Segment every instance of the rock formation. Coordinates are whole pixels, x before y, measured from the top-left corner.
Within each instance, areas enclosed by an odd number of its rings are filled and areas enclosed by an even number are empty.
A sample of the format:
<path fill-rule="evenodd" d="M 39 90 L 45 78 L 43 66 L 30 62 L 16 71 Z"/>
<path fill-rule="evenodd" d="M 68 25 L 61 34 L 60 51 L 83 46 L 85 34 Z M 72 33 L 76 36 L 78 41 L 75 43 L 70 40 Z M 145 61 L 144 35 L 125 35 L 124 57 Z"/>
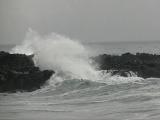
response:
<path fill-rule="evenodd" d="M 47 70 L 42 71 L 37 67 L 35 66 L 33 61 L 32 58 L 34 56 L 28 56 L 21 54 L 10 54 L 6 52 L 0 52 L 0 92 L 7 92 L 26 91 L 32 91 L 38 89 L 43 85 L 45 84 L 45 83 L 51 76 L 54 72 L 55 71 Z"/>
<path fill-rule="evenodd" d="M 151 54 L 143 53 L 138 53 L 134 55 L 135 54 L 128 53 L 124 53 L 126 54 L 118 55 L 109 55 L 105 54 L 101 55 L 98 56 L 93 58 L 94 62 L 98 63 L 99 65 L 98 69 L 103 70 L 112 70 L 116 71 L 112 74 L 119 74 L 123 76 L 126 76 L 126 73 L 130 71 L 132 71 L 137 74 L 137 76 L 145 78 L 153 77 L 160 78 L 160 55 Z"/>

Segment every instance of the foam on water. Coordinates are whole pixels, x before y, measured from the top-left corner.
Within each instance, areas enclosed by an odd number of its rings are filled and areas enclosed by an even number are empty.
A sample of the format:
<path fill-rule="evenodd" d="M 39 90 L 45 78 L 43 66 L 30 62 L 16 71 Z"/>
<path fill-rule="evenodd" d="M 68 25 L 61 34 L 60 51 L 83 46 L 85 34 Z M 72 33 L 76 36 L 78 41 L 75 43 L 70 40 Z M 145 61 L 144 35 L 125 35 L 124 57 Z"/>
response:
<path fill-rule="evenodd" d="M 160 79 L 151 78 L 149 79 L 143 79 L 136 76 L 136 74 L 130 71 L 128 74 L 129 77 L 122 77 L 118 75 L 112 76 L 112 71 L 98 71 L 90 64 L 89 53 L 83 45 L 77 41 L 72 40 L 63 36 L 53 33 L 49 35 L 45 36 L 41 36 L 37 33 L 31 30 L 27 34 L 27 35 L 23 43 L 13 48 L 12 53 L 35 54 L 34 60 L 37 66 L 38 66 L 42 69 L 51 69 L 55 70 L 56 74 L 54 74 L 49 82 L 49 85 L 43 86 L 42 88 L 32 92 L 18 92 L 13 94 L 7 93 L 0 93 L 0 119 L 9 119 L 20 120 L 24 119 L 45 120 L 43 119 L 52 120 L 72 120 L 70 119 L 79 120 L 83 119 L 96 120 L 108 120 L 112 119 L 119 120 L 159 120 L 160 118 Z"/>
<path fill-rule="evenodd" d="M 22 44 L 18 45 L 12 49 L 11 53 L 18 53 L 30 55 L 31 54 L 35 54 L 34 58 L 35 64 L 41 68 L 42 69 L 51 69 L 55 71 L 56 73 L 51 77 L 50 84 L 54 85 L 55 83 L 60 82 L 65 80 L 78 79 L 83 79 L 101 82 L 109 84 L 118 84 L 137 81 L 137 80 L 141 80 L 141 78 L 131 76 L 126 78 L 124 77 L 116 76 L 112 76 L 108 73 L 106 73 L 103 71 L 97 71 L 91 62 L 92 61 L 88 58 L 90 57 L 90 53 L 86 48 L 86 47 L 79 42 L 58 34 L 54 33 L 44 36 L 39 35 L 39 34 L 31 29 L 30 28 L 26 35 L 25 39 L 22 43 Z"/>

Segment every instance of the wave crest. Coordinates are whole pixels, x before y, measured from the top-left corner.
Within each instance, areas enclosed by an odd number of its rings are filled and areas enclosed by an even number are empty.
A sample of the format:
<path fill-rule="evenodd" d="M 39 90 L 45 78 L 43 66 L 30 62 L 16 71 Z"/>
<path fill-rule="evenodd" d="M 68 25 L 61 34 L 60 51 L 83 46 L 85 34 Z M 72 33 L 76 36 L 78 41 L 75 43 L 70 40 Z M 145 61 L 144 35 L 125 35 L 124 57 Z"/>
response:
<path fill-rule="evenodd" d="M 20 53 L 29 55 L 30 54 L 34 54 L 34 60 L 36 64 L 37 65 L 42 69 L 51 69 L 55 71 L 57 76 L 62 78 L 60 79 L 76 79 L 74 78 L 83 79 L 88 79 L 92 80 L 94 79 L 98 79 L 97 73 L 93 66 L 90 64 L 89 53 L 87 49 L 80 43 L 78 41 L 72 40 L 64 36 L 54 33 L 49 34 L 51 35 L 42 36 L 40 35 L 36 32 L 31 29 L 29 29 L 25 39 L 21 45 L 19 45 L 12 49 L 12 53 Z"/>

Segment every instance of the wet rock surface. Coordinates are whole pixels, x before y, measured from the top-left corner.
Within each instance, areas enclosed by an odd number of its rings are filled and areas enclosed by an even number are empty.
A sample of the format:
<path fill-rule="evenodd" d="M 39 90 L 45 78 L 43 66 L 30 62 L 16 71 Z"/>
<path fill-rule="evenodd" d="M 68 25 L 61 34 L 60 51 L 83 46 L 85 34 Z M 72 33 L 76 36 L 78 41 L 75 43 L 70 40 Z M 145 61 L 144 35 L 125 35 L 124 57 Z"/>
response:
<path fill-rule="evenodd" d="M 49 70 L 41 70 L 37 67 L 34 64 L 34 63 L 32 59 L 33 56 L 29 56 L 21 54 L 11 54 L 2 51 L 1 53 L 0 51 L 0 92 L 7 92 L 26 91 L 32 91 L 38 89 L 45 84 L 47 80 L 51 77 L 54 72 L 55 71 Z"/>
<path fill-rule="evenodd" d="M 127 74 L 131 71 L 132 71 L 137 74 L 137 76 L 145 78 L 155 77 L 156 78 L 160 78 L 160 55 L 152 54 L 142 53 L 138 53 L 134 55 L 135 54 L 128 53 L 124 53 L 126 54 L 118 55 L 111 55 L 103 54 L 93 58 L 94 62 L 97 63 L 98 63 L 98 69 L 103 70 L 114 70 L 113 75 L 115 74 L 119 74 L 119 75 L 127 77 Z"/>

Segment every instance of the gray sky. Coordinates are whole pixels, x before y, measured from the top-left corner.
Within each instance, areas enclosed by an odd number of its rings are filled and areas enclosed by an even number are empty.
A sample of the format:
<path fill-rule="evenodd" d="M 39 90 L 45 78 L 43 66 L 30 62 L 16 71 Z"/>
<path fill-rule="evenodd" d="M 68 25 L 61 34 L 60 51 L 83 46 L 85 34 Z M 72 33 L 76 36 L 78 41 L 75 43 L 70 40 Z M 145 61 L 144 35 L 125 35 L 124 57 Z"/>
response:
<path fill-rule="evenodd" d="M 23 40 L 26 32 L 29 27 L 30 27 L 42 34 L 53 32 L 63 34 L 72 38 L 78 39 L 82 41 L 92 42 L 97 41 L 145 41 L 160 40 L 160 0 L 0 0 L 0 43 L 3 44 L 11 43 L 9 44 L 18 43 Z"/>

